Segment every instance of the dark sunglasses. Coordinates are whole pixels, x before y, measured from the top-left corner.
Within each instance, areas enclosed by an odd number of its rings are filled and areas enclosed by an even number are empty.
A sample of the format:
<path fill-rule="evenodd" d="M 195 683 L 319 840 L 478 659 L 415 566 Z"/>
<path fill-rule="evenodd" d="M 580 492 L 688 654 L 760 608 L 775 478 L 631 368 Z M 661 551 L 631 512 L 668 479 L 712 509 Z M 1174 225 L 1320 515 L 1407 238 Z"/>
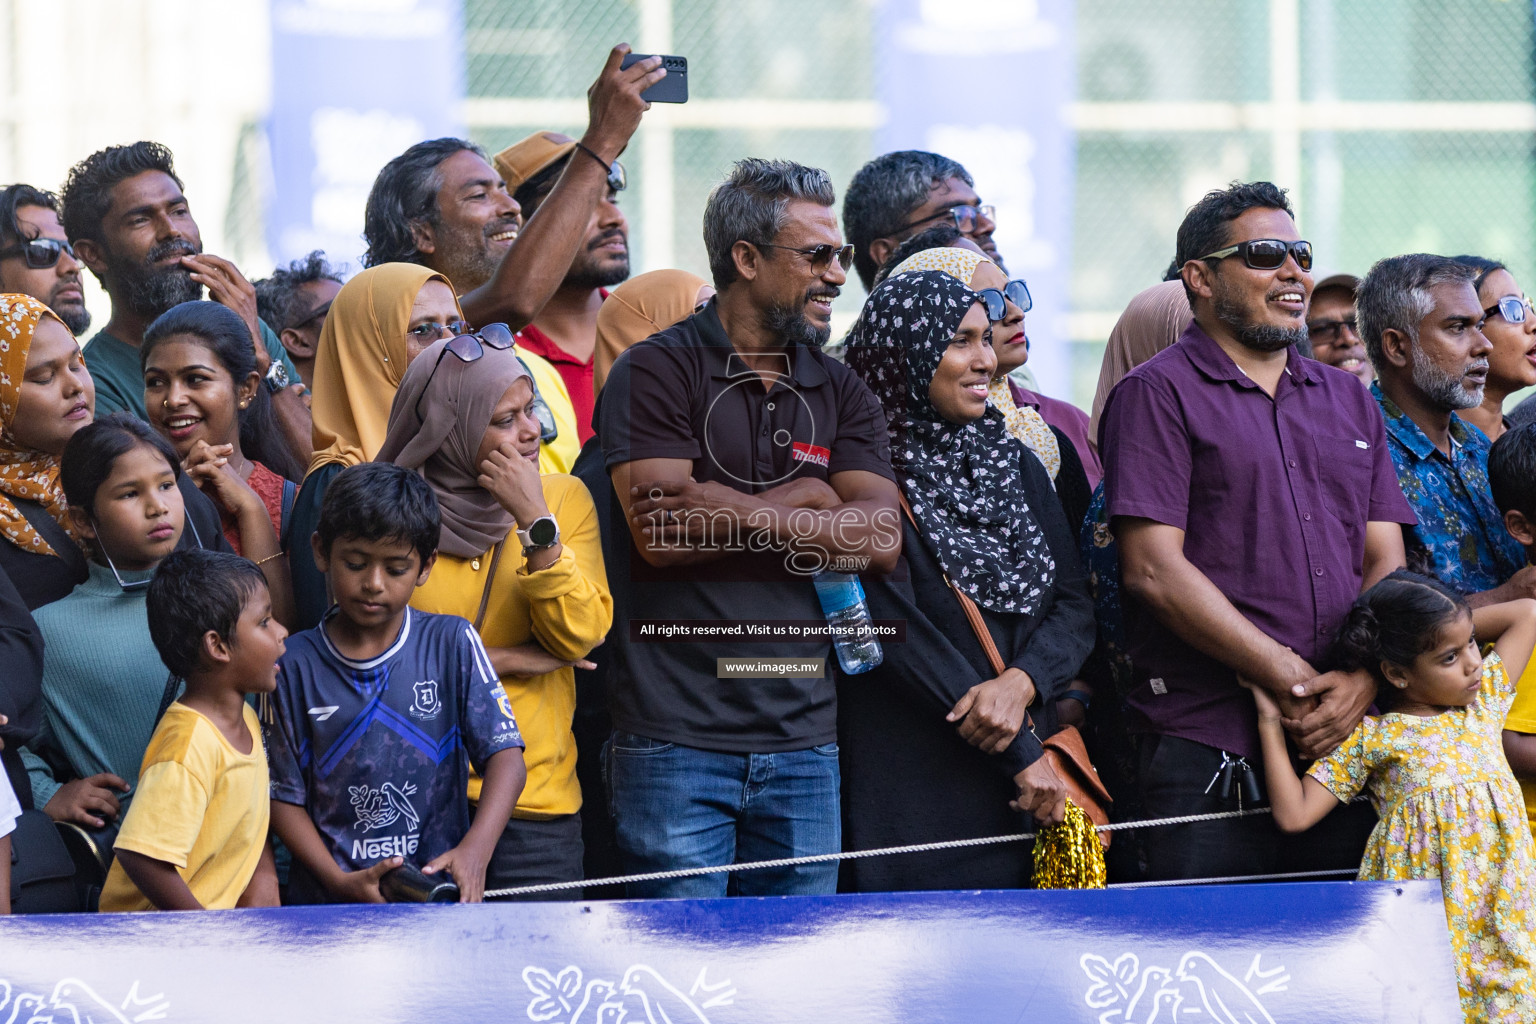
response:
<path fill-rule="evenodd" d="M 0 259 L 23 256 L 28 267 L 32 269 L 46 269 L 57 265 L 61 252 L 68 253 L 72 258 L 76 258 L 70 242 L 44 238 L 35 238 L 0 250 Z"/>
<path fill-rule="evenodd" d="M 1300 240 L 1289 242 L 1277 239 L 1257 239 L 1243 242 L 1221 249 L 1198 258 L 1202 260 L 1217 260 L 1240 254 L 1249 268 L 1260 270 L 1272 270 L 1280 268 L 1285 262 L 1288 254 L 1293 254 L 1301 270 L 1310 271 L 1313 264 L 1312 248 L 1309 241 Z"/>
<path fill-rule="evenodd" d="M 962 234 L 969 234 L 974 231 L 981 219 L 995 222 L 995 206 L 987 204 L 977 206 L 958 205 L 904 225 L 896 230 L 900 232 L 949 216 Z"/>
<path fill-rule="evenodd" d="M 799 248 L 767 243 L 755 243 L 760 248 L 769 248 L 782 249 L 800 254 L 809 258 L 812 270 L 819 274 L 829 269 L 834 257 L 845 272 L 850 268 L 854 260 L 855 246 L 849 243 L 837 248 L 827 243 L 809 248 Z"/>
<path fill-rule="evenodd" d="M 450 352 L 463 362 L 470 363 L 482 358 L 486 347 L 498 350 L 511 349 L 514 344 L 514 336 L 506 323 L 493 323 L 476 332 L 455 334 L 444 346 L 433 366 L 413 409 L 413 413 L 419 422 L 424 422 L 420 410 L 421 403 L 430 388 L 431 382 L 446 355 Z"/>
<path fill-rule="evenodd" d="M 1314 321 L 1306 326 L 1313 344 L 1328 343 L 1334 343 L 1346 328 L 1358 337 L 1357 321 L 1355 317 L 1348 317 L 1343 319 Z"/>
<path fill-rule="evenodd" d="M 616 160 L 610 165 L 607 177 L 607 186 L 609 190 L 617 192 L 627 189 L 627 175 L 623 164 Z"/>
<path fill-rule="evenodd" d="M 1511 324 L 1519 324 L 1525 322 L 1528 310 L 1532 310 L 1531 301 L 1525 297 L 1506 296 L 1499 299 L 1496 304 L 1484 310 L 1484 318 L 1490 318 L 1497 313 Z"/>
<path fill-rule="evenodd" d="M 1002 322 L 1006 317 L 1006 305 L 1005 300 L 1013 302 L 1022 312 L 1027 313 L 1032 309 L 1032 299 L 1025 281 L 1021 279 L 1009 280 L 1002 290 L 991 288 L 980 289 L 976 293 L 985 306 L 988 318 L 993 323 Z"/>

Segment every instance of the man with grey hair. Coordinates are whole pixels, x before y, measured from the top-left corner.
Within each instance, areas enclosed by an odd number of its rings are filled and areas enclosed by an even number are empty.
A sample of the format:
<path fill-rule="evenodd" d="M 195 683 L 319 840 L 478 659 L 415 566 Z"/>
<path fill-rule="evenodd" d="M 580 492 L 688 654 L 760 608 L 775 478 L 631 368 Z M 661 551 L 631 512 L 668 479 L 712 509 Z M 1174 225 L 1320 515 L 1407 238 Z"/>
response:
<path fill-rule="evenodd" d="M 948 216 L 961 233 L 976 243 L 1000 268 L 1003 264 L 992 237 L 995 226 L 993 206 L 983 204 L 975 191 L 973 179 L 962 165 L 941 155 L 923 151 L 911 150 L 886 153 L 866 163 L 850 182 L 843 206 L 844 231 L 855 248 L 855 267 L 866 290 L 872 290 L 875 274 L 902 241 Z"/>
<path fill-rule="evenodd" d="M 1371 388 L 1385 421 L 1388 446 L 1404 494 L 1417 516 L 1417 525 L 1402 527 L 1407 554 L 1466 596 L 1474 606 L 1536 595 L 1536 568 L 1524 568 L 1524 550 L 1507 532 L 1492 497 L 1487 474 L 1489 439 L 1455 413 L 1481 404 L 1491 345 L 1480 330 L 1485 316 L 1473 284 L 1474 270 L 1442 255 L 1410 254 L 1377 261 L 1359 287 L 1355 301 L 1359 331 L 1378 378 Z"/>
<path fill-rule="evenodd" d="M 841 840 L 835 694 L 827 636 L 806 639 L 806 624 L 824 621 L 811 576 L 835 560 L 885 574 L 897 564 L 901 533 L 884 413 L 858 376 L 820 350 L 829 335 L 830 309 L 853 255 L 838 233 L 831 182 L 824 171 L 786 161 L 741 160 L 708 198 L 703 237 L 717 294 L 703 310 L 628 350 L 616 360 L 596 403 L 595 424 L 612 484 L 630 527 L 611 539 L 617 550 L 607 565 L 615 603 L 613 651 L 605 648 L 613 732 L 606 758 L 618 846 L 628 871 L 644 872 L 837 852 Z M 732 875 L 716 874 L 630 886 L 630 896 L 663 897 L 832 893 L 836 887 L 836 864 L 820 864 Z"/>

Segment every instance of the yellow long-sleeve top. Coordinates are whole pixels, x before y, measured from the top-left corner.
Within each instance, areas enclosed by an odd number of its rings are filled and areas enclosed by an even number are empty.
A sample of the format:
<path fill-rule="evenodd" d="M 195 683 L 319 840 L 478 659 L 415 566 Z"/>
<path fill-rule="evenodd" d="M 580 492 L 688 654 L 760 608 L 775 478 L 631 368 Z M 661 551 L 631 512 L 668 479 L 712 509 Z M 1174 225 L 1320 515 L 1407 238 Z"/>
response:
<path fill-rule="evenodd" d="M 542 476 L 544 498 L 560 529 L 563 550 L 555 563 L 535 573 L 528 573 L 515 531 L 505 539 L 480 634 L 487 647 L 507 647 L 534 641 L 560 660 L 583 659 L 606 635 L 612 623 L 613 606 L 603 562 L 595 508 L 585 485 L 571 475 Z M 532 678 L 501 677 L 524 741 L 527 781 L 513 816 L 539 820 L 576 813 L 581 808 L 581 791 L 575 775 L 576 751 L 572 728 L 575 700 L 574 670 L 565 668 Z M 453 614 L 474 622 L 484 591 L 491 553 L 472 559 L 440 554 L 427 582 L 416 590 L 411 606 L 427 612 Z M 478 799 L 481 780 L 477 775 L 470 782 L 470 799 Z"/>

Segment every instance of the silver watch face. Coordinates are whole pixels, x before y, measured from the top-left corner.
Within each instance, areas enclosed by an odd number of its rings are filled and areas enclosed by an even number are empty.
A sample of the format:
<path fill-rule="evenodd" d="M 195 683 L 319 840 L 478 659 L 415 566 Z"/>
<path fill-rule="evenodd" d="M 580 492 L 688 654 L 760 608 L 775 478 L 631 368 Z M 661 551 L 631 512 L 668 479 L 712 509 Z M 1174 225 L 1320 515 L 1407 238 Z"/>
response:
<path fill-rule="evenodd" d="M 286 368 L 281 361 L 273 360 L 265 378 L 269 389 L 275 392 L 287 388 L 290 382 Z"/>
<path fill-rule="evenodd" d="M 554 519 L 545 517 L 535 521 L 527 531 L 531 547 L 543 547 L 551 545 L 555 542 L 558 535 L 558 527 Z"/>

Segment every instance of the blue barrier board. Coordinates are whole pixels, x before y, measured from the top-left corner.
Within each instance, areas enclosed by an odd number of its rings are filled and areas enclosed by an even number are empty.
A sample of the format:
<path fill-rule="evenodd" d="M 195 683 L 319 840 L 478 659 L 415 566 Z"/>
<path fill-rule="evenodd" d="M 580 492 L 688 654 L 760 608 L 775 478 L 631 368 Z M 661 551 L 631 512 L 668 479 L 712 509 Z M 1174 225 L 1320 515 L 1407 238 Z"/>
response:
<path fill-rule="evenodd" d="M 748 1024 L 983 1021 L 1118 1024 L 1315 1024 L 1326 1021 L 1456 1023 L 1461 1021 L 1444 908 L 1436 881 L 1190 887 L 1082 892 L 976 892 L 688 901 L 294 908 L 203 913 L 0 918 L 0 1024 L 117 1024 L 121 1022 L 538 1022 L 542 1024 Z"/>

